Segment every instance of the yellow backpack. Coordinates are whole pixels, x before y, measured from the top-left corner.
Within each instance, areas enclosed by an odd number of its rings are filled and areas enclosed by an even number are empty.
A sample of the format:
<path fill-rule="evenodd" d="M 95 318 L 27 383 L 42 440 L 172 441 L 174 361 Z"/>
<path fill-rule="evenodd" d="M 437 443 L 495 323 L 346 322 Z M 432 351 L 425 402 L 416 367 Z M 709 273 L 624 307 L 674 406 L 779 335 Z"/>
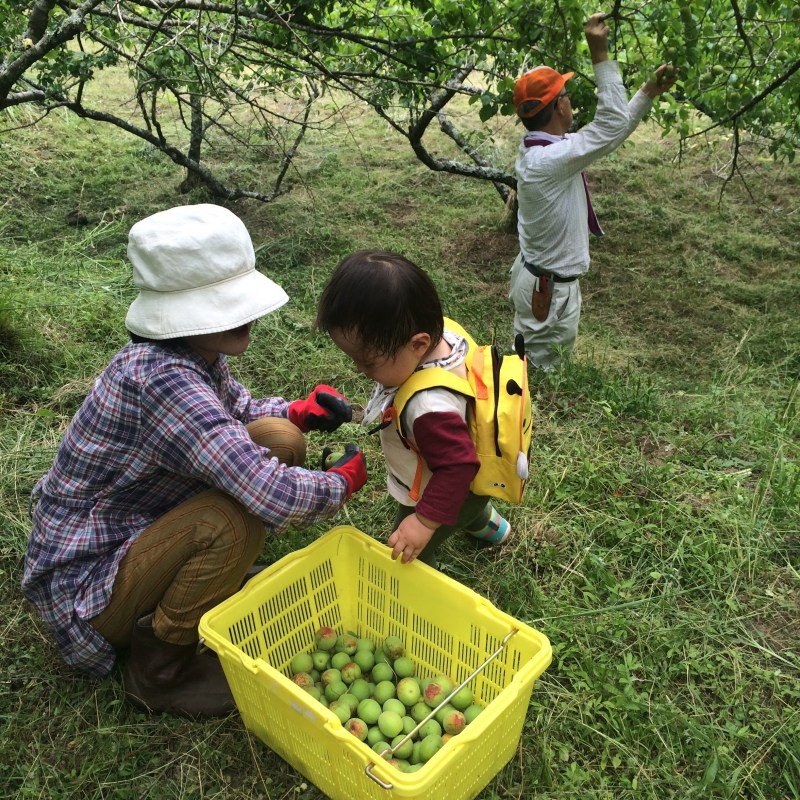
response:
<path fill-rule="evenodd" d="M 458 323 L 445 318 L 445 328 L 464 337 L 469 345 L 465 361 L 468 377 L 464 379 L 448 370 L 436 367 L 419 370 L 400 386 L 391 406 L 384 415 L 384 420 L 394 419 L 399 434 L 405 445 L 416 452 L 418 462 L 415 478 L 409 495 L 412 500 L 418 501 L 423 469 L 422 460 L 403 427 L 402 412 L 409 399 L 419 391 L 436 387 L 446 388 L 470 398 L 467 419 L 471 436 L 481 465 L 469 488 L 474 494 L 494 497 L 516 503 L 520 503 L 529 473 L 529 454 L 532 432 L 532 410 L 528 386 L 527 365 L 522 337 L 517 337 L 514 354 L 502 355 L 495 344 L 479 346 Z"/>

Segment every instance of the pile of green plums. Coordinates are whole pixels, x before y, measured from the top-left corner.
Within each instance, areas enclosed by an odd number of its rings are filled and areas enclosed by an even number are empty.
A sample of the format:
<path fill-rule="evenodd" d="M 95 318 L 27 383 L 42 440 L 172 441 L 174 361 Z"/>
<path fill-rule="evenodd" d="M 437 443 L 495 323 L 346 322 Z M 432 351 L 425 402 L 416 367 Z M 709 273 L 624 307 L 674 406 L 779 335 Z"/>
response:
<path fill-rule="evenodd" d="M 473 693 L 469 685 L 462 688 L 444 705 L 438 708 L 456 686 L 451 679 L 442 675 L 420 678 L 413 660 L 406 653 L 404 643 L 399 636 L 389 635 L 378 645 L 369 638 L 361 638 L 349 633 L 341 634 L 331 627 L 321 627 L 316 632 L 313 652 L 300 652 L 292 658 L 289 667 L 293 681 L 332 711 L 351 734 L 371 748 L 381 757 L 405 772 L 417 772 L 453 736 L 458 734 L 481 713 L 483 707 L 473 701 Z M 408 737 L 421 722 L 421 727 Z"/>

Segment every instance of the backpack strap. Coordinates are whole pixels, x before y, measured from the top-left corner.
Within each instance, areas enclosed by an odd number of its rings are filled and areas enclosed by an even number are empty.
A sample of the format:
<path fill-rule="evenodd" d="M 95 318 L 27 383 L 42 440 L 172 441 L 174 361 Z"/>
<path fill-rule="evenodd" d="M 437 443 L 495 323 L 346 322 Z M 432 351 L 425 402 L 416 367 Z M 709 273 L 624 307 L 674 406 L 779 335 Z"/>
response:
<path fill-rule="evenodd" d="M 482 352 L 488 345 L 478 346 L 472 337 L 460 324 L 449 318 L 445 317 L 444 322 L 447 329 L 463 337 L 468 342 L 468 349 L 465 361 L 465 366 L 470 374 L 474 390 L 470 391 L 469 396 L 484 400 L 488 398 L 488 390 L 484 381 L 483 374 L 484 360 Z"/>
<path fill-rule="evenodd" d="M 444 388 L 470 398 L 476 398 L 476 392 L 468 380 L 446 369 L 439 367 L 429 367 L 413 373 L 399 388 L 390 407 L 385 410 L 382 416 L 382 427 L 394 422 L 401 440 L 406 447 L 416 454 L 417 462 L 415 476 L 409 491 L 409 497 L 415 502 L 419 499 L 423 472 L 423 460 L 419 451 L 409 437 L 403 422 L 403 411 L 409 400 L 418 392 L 433 388 Z M 464 363 L 469 373 L 472 368 L 473 356 L 477 349 L 475 342 L 462 326 L 448 318 L 444 318 L 444 327 L 467 340 L 468 349 Z M 481 380 L 479 384 L 487 391 Z"/>
<path fill-rule="evenodd" d="M 475 397 L 476 393 L 467 379 L 463 378 L 448 370 L 440 367 L 429 367 L 412 374 L 399 388 L 394 398 L 392 406 L 395 410 L 393 414 L 402 437 L 406 439 L 407 435 L 402 419 L 402 413 L 409 400 L 416 394 L 427 389 L 436 388 L 444 388 L 471 398 Z M 388 412 L 384 412 L 385 417 Z"/>
<path fill-rule="evenodd" d="M 419 499 L 422 481 L 424 462 L 418 449 L 408 435 L 403 422 L 403 411 L 408 401 L 418 392 L 433 388 L 444 388 L 474 399 L 475 393 L 467 380 L 445 369 L 438 367 L 430 367 L 414 373 L 399 389 L 392 404 L 384 413 L 384 420 L 394 420 L 399 435 L 403 444 L 415 454 L 417 461 L 414 479 L 409 490 L 409 498 L 415 502 Z"/>

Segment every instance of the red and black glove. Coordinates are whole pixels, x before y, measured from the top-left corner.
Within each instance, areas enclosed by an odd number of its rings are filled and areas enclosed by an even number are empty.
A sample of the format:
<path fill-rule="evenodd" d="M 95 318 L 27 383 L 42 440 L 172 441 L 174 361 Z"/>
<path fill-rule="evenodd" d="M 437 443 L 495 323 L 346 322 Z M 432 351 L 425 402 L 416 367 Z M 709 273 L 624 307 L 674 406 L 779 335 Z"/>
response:
<path fill-rule="evenodd" d="M 288 405 L 288 419 L 305 433 L 312 430 L 330 432 L 336 430 L 341 424 L 352 420 L 352 409 L 350 404 L 344 396 L 332 387 L 324 384 L 316 386 L 307 399 L 294 401 Z"/>
<path fill-rule="evenodd" d="M 345 447 L 343 452 L 332 453 L 330 448 L 324 448 L 322 455 L 322 470 L 342 475 L 347 480 L 348 490 L 345 501 L 349 500 L 352 494 L 364 486 L 368 478 L 365 458 L 362 450 L 355 443 L 349 443 Z"/>

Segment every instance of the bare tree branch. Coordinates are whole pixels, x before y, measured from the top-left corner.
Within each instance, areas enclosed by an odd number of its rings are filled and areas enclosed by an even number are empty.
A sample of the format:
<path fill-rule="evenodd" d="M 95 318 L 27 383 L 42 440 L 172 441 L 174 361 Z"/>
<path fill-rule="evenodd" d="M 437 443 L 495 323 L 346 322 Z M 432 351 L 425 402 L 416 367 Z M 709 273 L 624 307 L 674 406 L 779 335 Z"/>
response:
<path fill-rule="evenodd" d="M 453 161 L 436 159 L 422 143 L 422 139 L 430 123 L 453 97 L 474 68 L 473 62 L 464 65 L 448 83 L 446 88 L 439 90 L 431 95 L 428 108 L 424 110 L 417 121 L 410 126 L 407 135 L 412 148 L 420 161 L 434 171 L 441 171 L 478 178 L 513 187 L 516 183 L 513 177 L 499 169 L 485 166 L 473 166 Z"/>
<path fill-rule="evenodd" d="M 66 101 L 60 104 L 80 117 L 111 124 L 149 143 L 167 155 L 177 164 L 200 175 L 204 183 L 214 196 L 228 200 L 235 200 L 241 198 L 249 198 L 267 202 L 271 201 L 284 192 L 279 190 L 268 194 L 245 190 L 237 187 L 228 187 L 216 178 L 212 172 L 202 165 L 195 162 L 179 149 L 145 129 L 138 128 L 127 121 L 107 112 L 87 108 L 83 106 L 79 106 L 70 101 Z"/>
<path fill-rule="evenodd" d="M 459 147 L 463 151 L 479 166 L 488 169 L 493 169 L 493 165 L 484 157 L 471 144 L 456 128 L 443 112 L 439 112 L 438 118 L 440 129 L 454 141 Z M 494 185 L 503 201 L 507 202 L 512 192 L 516 187 L 516 179 L 512 186 L 495 181 Z"/>
<path fill-rule="evenodd" d="M 751 65 L 755 67 L 756 63 L 751 43 L 745 29 L 741 11 L 738 4 L 737 0 L 730 0 L 737 30 L 739 33 L 739 38 L 746 47 L 748 51 Z"/>

